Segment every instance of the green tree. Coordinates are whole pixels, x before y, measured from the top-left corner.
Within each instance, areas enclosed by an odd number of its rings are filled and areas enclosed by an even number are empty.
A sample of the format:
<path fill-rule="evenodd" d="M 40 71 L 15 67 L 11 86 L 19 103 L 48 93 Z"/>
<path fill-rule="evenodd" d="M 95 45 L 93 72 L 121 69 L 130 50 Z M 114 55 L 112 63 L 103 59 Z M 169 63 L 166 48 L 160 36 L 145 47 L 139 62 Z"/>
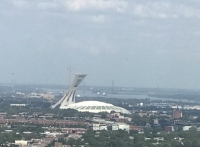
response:
<path fill-rule="evenodd" d="M 181 147 L 183 145 L 179 144 L 181 143 L 175 140 L 172 140 L 171 143 L 171 147 Z"/>
<path fill-rule="evenodd" d="M 188 139 L 187 138 L 184 142 L 183 140 L 184 146 L 185 147 L 192 147 L 193 145 L 192 141 Z"/>

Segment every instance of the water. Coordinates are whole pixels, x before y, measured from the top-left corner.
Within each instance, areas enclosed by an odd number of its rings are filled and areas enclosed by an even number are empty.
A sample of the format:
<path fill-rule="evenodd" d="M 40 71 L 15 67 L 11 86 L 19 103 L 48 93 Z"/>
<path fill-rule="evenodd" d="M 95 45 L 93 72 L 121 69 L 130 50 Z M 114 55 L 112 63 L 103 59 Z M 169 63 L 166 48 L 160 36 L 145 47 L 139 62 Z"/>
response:
<path fill-rule="evenodd" d="M 189 101 L 186 99 L 180 99 L 182 100 L 178 99 L 167 98 L 151 97 L 150 96 L 143 94 L 139 95 L 129 94 L 107 94 L 107 96 L 99 95 L 96 94 L 98 93 L 93 93 L 90 91 L 86 91 L 84 92 L 80 90 L 77 90 L 76 95 L 80 95 L 80 97 L 96 97 L 94 98 L 99 97 L 111 98 L 126 99 L 146 99 L 155 100 L 170 101 L 174 101 L 179 102 L 177 101 L 188 102 L 196 102 L 194 101 Z M 64 91 L 60 89 L 51 89 L 43 88 L 44 91 L 48 92 L 59 93 Z"/>
<path fill-rule="evenodd" d="M 188 102 L 188 100 L 184 99 L 179 100 L 181 99 L 178 99 L 167 98 L 151 97 L 150 96 L 143 94 L 139 95 L 129 94 L 107 94 L 107 96 L 99 95 L 98 95 L 95 93 L 93 93 L 89 91 L 87 91 L 84 93 L 81 91 L 77 91 L 76 94 L 81 96 L 82 97 L 100 97 L 111 98 L 126 99 L 145 99 L 156 100 L 171 101 L 177 101 Z"/>

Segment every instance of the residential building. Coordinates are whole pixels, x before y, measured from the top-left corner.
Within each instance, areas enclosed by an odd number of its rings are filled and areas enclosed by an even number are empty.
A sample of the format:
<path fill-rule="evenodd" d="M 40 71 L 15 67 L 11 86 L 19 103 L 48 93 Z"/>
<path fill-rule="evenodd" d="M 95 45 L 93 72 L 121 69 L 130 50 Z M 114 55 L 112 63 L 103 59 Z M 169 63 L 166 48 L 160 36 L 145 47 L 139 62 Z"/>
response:
<path fill-rule="evenodd" d="M 165 126 L 164 129 L 166 132 L 170 132 L 174 131 L 174 126 Z"/>
<path fill-rule="evenodd" d="M 177 119 L 181 118 L 182 116 L 182 112 L 178 110 L 173 110 L 172 114 L 172 118 Z"/>

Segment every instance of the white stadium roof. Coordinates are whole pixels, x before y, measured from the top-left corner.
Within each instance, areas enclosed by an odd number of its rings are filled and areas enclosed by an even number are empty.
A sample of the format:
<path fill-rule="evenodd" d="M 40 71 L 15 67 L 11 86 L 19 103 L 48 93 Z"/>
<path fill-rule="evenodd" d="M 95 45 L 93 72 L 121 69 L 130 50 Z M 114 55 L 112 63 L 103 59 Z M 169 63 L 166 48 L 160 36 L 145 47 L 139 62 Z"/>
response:
<path fill-rule="evenodd" d="M 89 112 L 93 113 L 106 112 L 110 113 L 112 111 L 118 112 L 126 114 L 130 114 L 131 113 L 127 110 L 123 108 L 115 106 L 111 104 L 97 101 L 83 101 L 81 102 L 80 102 L 68 105 L 61 108 L 62 109 L 75 109 L 81 112 Z"/>

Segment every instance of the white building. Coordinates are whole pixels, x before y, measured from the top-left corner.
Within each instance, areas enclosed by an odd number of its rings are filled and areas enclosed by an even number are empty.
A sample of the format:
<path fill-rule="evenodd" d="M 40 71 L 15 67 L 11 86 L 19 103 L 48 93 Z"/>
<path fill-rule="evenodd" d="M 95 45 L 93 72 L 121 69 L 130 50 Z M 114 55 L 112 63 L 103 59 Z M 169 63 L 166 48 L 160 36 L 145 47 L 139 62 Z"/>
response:
<path fill-rule="evenodd" d="M 92 130 L 96 130 L 94 131 L 99 130 L 99 124 L 93 124 L 92 126 Z"/>
<path fill-rule="evenodd" d="M 103 124 L 93 124 L 92 127 L 92 129 L 96 131 L 99 130 L 107 130 L 107 125 Z"/>
<path fill-rule="evenodd" d="M 111 130 L 119 130 L 119 128 L 118 124 L 112 124 L 111 126 Z"/>
<path fill-rule="evenodd" d="M 185 104 L 184 109 L 192 110 L 197 109 L 195 110 L 200 110 L 200 105 L 186 105 Z"/>
<path fill-rule="evenodd" d="M 131 127 L 127 124 L 123 123 L 117 123 L 119 128 L 119 129 L 124 130 L 129 132 L 130 128 Z"/>
<path fill-rule="evenodd" d="M 27 105 L 28 104 L 10 104 L 10 106 L 12 106 L 23 107 Z"/>
<path fill-rule="evenodd" d="M 111 113 L 109 112 L 113 111 L 125 114 L 129 114 L 131 113 L 127 110 L 123 108 L 115 106 L 111 104 L 98 101 L 84 101 L 82 102 L 71 104 L 65 107 L 67 109 L 75 109 L 81 112 L 88 112 L 93 113 L 106 112 Z M 120 117 L 124 119 L 124 116 L 122 116 Z"/>
<path fill-rule="evenodd" d="M 22 140 L 15 140 L 15 145 L 22 145 L 23 146 L 28 145 L 28 141 Z"/>
<path fill-rule="evenodd" d="M 187 131 L 191 129 L 190 128 L 193 126 L 183 126 L 183 131 Z"/>
<path fill-rule="evenodd" d="M 164 141 L 164 137 L 154 137 L 154 140 L 160 141 Z"/>
<path fill-rule="evenodd" d="M 99 130 L 107 130 L 107 126 L 105 125 L 100 125 L 99 128 Z"/>

